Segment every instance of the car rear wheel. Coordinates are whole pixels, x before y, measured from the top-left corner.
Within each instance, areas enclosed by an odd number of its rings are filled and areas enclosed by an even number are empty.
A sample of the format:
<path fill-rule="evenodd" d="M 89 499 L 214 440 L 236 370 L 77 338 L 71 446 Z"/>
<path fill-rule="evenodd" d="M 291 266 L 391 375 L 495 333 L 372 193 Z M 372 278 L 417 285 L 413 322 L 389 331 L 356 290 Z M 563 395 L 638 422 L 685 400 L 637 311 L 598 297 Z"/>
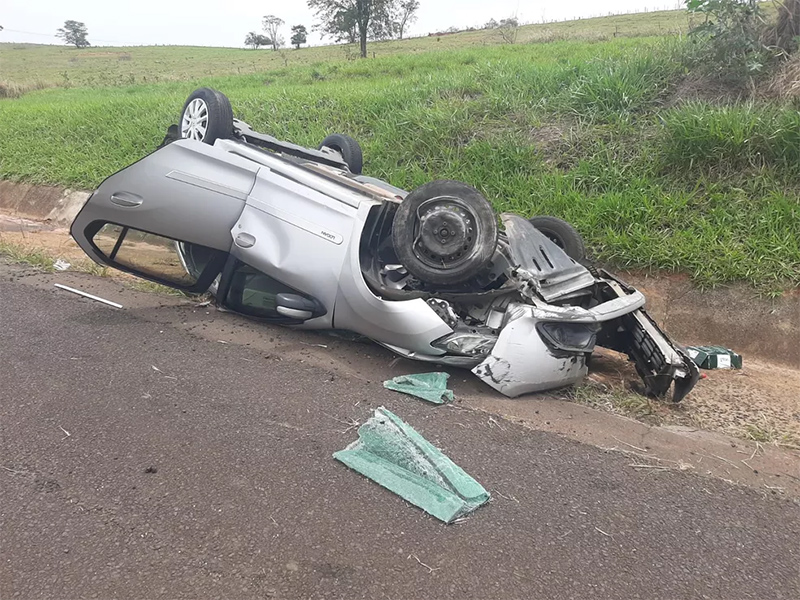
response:
<path fill-rule="evenodd" d="M 197 140 L 212 145 L 218 139 L 232 138 L 233 130 L 233 116 L 231 104 L 226 96 L 220 92 L 209 88 L 199 88 L 188 97 L 182 112 L 180 122 L 180 134 L 182 138 Z"/>
<path fill-rule="evenodd" d="M 447 285 L 462 283 L 478 274 L 490 261 L 496 249 L 498 233 L 497 220 L 490 204 L 477 190 L 466 184 L 450 180 L 437 180 L 424 185 L 411 192 L 400 204 L 393 220 L 392 239 L 395 251 L 400 261 L 409 272 L 421 280 L 430 284 Z"/>
<path fill-rule="evenodd" d="M 571 258 L 577 262 L 583 261 L 586 255 L 584 242 L 581 236 L 573 226 L 567 222 L 556 217 L 548 216 L 539 216 L 528 219 L 534 227 L 563 250 Z"/>
<path fill-rule="evenodd" d="M 351 173 L 358 175 L 362 173 L 363 165 L 363 155 L 361 147 L 355 139 L 349 136 L 342 134 L 331 134 L 325 138 L 319 146 L 319 149 L 329 148 L 341 154 L 343 160 L 348 166 Z"/>

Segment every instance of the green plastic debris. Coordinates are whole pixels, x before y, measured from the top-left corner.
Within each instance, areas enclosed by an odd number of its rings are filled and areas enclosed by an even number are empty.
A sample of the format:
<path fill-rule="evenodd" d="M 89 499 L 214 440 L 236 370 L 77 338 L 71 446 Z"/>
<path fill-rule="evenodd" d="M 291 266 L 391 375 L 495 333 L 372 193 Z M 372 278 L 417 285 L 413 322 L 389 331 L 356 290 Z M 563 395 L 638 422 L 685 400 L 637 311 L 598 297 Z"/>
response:
<path fill-rule="evenodd" d="M 430 373 L 412 374 L 399 376 L 384 382 L 384 387 L 388 389 L 404 393 L 418 397 L 432 403 L 439 404 L 454 400 L 454 394 L 452 390 L 447 389 L 447 381 L 449 377 L 449 373 L 439 372 L 434 372 Z"/>
<path fill-rule="evenodd" d="M 729 349 L 719 346 L 688 346 L 686 350 L 689 355 L 700 368 L 707 369 L 741 369 L 743 364 L 741 355 Z"/>
<path fill-rule="evenodd" d="M 437 518 L 448 523 L 474 510 L 489 500 L 490 495 L 483 487 L 410 426 L 390 411 L 382 407 L 375 410 L 374 415 L 358 429 L 359 439 L 343 450 L 333 454 L 334 458 Z"/>

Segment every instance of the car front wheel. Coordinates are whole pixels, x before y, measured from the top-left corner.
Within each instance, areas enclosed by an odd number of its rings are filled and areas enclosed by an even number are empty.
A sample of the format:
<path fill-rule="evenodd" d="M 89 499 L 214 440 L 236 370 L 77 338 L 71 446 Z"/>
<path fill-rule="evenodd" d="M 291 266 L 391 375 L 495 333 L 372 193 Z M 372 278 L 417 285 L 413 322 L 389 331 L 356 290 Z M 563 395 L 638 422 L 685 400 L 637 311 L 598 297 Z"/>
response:
<path fill-rule="evenodd" d="M 556 217 L 548 216 L 537 216 L 529 219 L 530 223 L 544 235 L 562 249 L 571 258 L 577 262 L 583 262 L 586 256 L 585 245 L 582 237 L 570 223 Z"/>

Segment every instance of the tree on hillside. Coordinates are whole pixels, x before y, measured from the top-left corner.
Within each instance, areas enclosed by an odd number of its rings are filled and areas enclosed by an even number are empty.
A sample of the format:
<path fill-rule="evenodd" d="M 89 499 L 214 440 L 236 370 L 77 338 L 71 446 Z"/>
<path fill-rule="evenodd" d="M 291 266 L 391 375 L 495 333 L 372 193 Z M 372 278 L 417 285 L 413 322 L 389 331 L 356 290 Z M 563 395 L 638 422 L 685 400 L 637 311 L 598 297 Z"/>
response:
<path fill-rule="evenodd" d="M 323 35 L 327 35 L 333 38 L 337 42 L 345 42 L 351 44 L 357 43 L 359 39 L 359 35 L 358 24 L 355 11 L 351 9 L 343 9 L 335 14 L 330 22 L 324 25 L 320 24 L 316 27 Z"/>
<path fill-rule="evenodd" d="M 262 24 L 263 29 L 271 41 L 271 45 L 275 51 L 284 44 L 284 39 L 279 35 L 278 30 L 284 23 L 284 21 L 275 15 L 268 15 L 263 17 Z"/>
<path fill-rule="evenodd" d="M 292 45 L 299 49 L 301 44 L 305 44 L 307 41 L 307 28 L 303 25 L 296 25 L 291 27 L 291 33 L 292 33 L 290 41 Z"/>
<path fill-rule="evenodd" d="M 88 31 L 84 23 L 73 20 L 66 20 L 64 26 L 65 27 L 57 29 L 56 37 L 62 38 L 64 42 L 71 45 L 75 45 L 76 48 L 88 47 L 90 44 L 87 39 Z"/>
<path fill-rule="evenodd" d="M 251 31 L 247 35 L 244 41 L 244 44 L 253 48 L 253 49 L 257 49 L 261 46 L 268 46 L 272 45 L 272 40 L 268 36 Z"/>
<path fill-rule="evenodd" d="M 514 44 L 516 40 L 519 23 L 517 17 L 510 17 L 506 19 L 500 19 L 498 30 L 504 42 L 510 44 Z"/>
<path fill-rule="evenodd" d="M 409 25 L 417 19 L 416 11 L 418 10 L 420 5 L 418 0 L 400 0 L 396 7 L 395 27 L 397 31 L 399 39 L 402 39 L 407 26 Z"/>
<path fill-rule="evenodd" d="M 308 7 L 315 11 L 318 20 L 317 29 L 324 35 L 329 35 L 340 41 L 344 39 L 351 40 L 357 35 L 360 46 L 360 56 L 365 59 L 367 55 L 367 39 L 384 39 L 391 36 L 394 30 L 393 13 L 399 0 L 308 0 Z"/>

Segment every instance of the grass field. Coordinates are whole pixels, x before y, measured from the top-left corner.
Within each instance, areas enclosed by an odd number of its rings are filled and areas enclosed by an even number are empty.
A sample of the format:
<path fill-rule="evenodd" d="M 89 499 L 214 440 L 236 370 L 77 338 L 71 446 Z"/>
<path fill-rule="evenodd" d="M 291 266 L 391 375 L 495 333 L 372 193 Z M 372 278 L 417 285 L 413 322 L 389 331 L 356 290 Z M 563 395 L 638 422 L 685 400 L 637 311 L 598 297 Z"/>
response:
<path fill-rule="evenodd" d="M 149 48 L 101 49 L 130 54 L 131 60 L 100 56 L 94 67 L 73 64 L 68 88 L 44 89 L 0 102 L 0 178 L 92 188 L 108 175 L 154 149 L 169 124 L 176 121 L 186 95 L 201 84 L 220 88 L 231 98 L 235 114 L 259 130 L 314 147 L 327 134 L 338 130 L 360 139 L 366 155 L 365 171 L 408 189 L 435 178 L 457 178 L 480 188 L 498 209 L 560 216 L 577 225 L 596 258 L 610 265 L 689 272 L 702 285 L 747 280 L 769 293 L 800 286 L 800 204 L 797 182 L 800 154 L 800 114 L 792 107 L 763 102 L 730 106 L 676 102 L 675 90 L 687 67 L 685 45 L 675 37 L 636 37 L 630 21 L 638 19 L 638 34 L 677 30 L 687 15 L 675 12 L 576 22 L 556 33 L 555 25 L 529 27 L 520 38 L 535 42 L 501 46 L 481 32 L 372 45 L 378 59 L 348 61 L 341 47 L 288 51 L 288 67 L 277 52 L 223 49 Z M 57 72 L 60 52 L 82 57 L 79 50 L 28 47 L 28 72 Z M 134 68 L 130 86 L 116 77 L 114 68 Z M 3 77 L 8 77 L 5 57 L 14 50 L 2 47 Z M 626 21 L 632 34 L 612 36 Z M 646 18 L 665 19 L 655 26 Z M 28 85 L 23 78 L 10 84 Z M 63 85 L 55 80 L 40 85 Z"/>
<path fill-rule="evenodd" d="M 35 89 L 44 87 L 123 86 L 185 80 L 213 76 L 253 74 L 280 68 L 312 65 L 319 62 L 340 61 L 355 57 L 356 49 L 350 46 L 330 46 L 283 50 L 277 53 L 267 49 L 252 50 L 229 48 L 160 46 L 124 48 L 110 47 L 79 49 L 62 46 L 0 43 L 0 97 L 4 84 L 9 91 Z M 679 11 L 660 11 L 644 14 L 620 15 L 600 18 L 524 26 L 517 30 L 516 42 L 521 44 L 567 40 L 601 41 L 617 37 L 636 37 L 686 34 L 691 22 L 687 12 Z M 370 43 L 369 56 L 379 57 L 498 45 L 505 41 L 497 30 L 480 30 L 455 34 Z"/>

